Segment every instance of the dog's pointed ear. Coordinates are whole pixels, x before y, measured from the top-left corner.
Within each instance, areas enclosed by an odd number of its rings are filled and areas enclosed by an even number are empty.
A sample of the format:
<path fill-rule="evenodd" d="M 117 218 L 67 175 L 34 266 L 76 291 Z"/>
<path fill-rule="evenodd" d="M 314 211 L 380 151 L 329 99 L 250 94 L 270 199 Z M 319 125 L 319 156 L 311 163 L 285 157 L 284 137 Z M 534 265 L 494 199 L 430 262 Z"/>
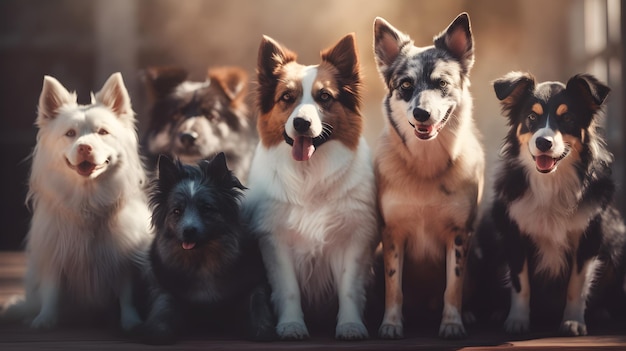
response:
<path fill-rule="evenodd" d="M 173 89 L 186 80 L 188 76 L 188 72 L 180 67 L 172 66 L 153 66 L 145 69 L 140 73 L 140 77 L 145 86 L 148 93 L 148 97 L 153 100 L 162 98 L 170 94 L 173 90 Z"/>
<path fill-rule="evenodd" d="M 349 109 L 355 112 L 359 113 L 360 103 L 360 93 L 361 85 L 360 66 L 356 41 L 355 33 L 350 33 L 342 38 L 333 46 L 321 52 L 322 61 L 335 67 L 338 72 L 337 81 L 340 87 L 339 96 L 339 100 Z"/>
<path fill-rule="evenodd" d="M 469 16 L 467 13 L 462 13 L 456 17 L 446 29 L 434 38 L 434 46 L 447 51 L 460 61 L 465 72 L 467 74 L 474 64 L 474 43 L 471 28 Z"/>
<path fill-rule="evenodd" d="M 158 156 L 157 167 L 158 172 L 157 175 L 159 187 L 161 192 L 168 193 L 170 188 L 180 180 L 181 172 L 181 166 L 179 161 L 170 159 L 170 158 L 162 154 Z"/>
<path fill-rule="evenodd" d="M 237 188 L 242 190 L 246 189 L 241 183 L 237 177 L 230 171 L 227 165 L 226 157 L 224 153 L 220 151 L 213 159 L 209 161 L 202 161 L 201 166 L 204 173 L 211 176 L 215 179 L 232 188 Z"/>
<path fill-rule="evenodd" d="M 503 111 L 509 111 L 515 107 L 522 99 L 532 93 L 535 88 L 536 82 L 534 76 L 529 73 L 521 72 L 511 72 L 494 81 L 493 85 L 496 96 L 500 101 Z"/>
<path fill-rule="evenodd" d="M 75 93 L 71 93 L 55 78 L 46 75 L 44 76 L 43 85 L 38 105 L 38 115 L 36 124 L 40 127 L 55 117 L 58 110 L 61 106 L 69 104 L 75 105 L 77 102 L 77 97 Z"/>
<path fill-rule="evenodd" d="M 345 77 L 358 76 L 359 70 L 359 63 L 356 42 L 356 38 L 354 33 L 350 33 L 342 38 L 333 46 L 322 51 L 321 56 L 322 60 L 328 62 L 337 68 L 342 76 Z"/>
<path fill-rule="evenodd" d="M 246 72 L 242 69 L 237 67 L 218 67 L 209 69 L 207 75 L 210 80 L 211 84 L 217 84 L 229 99 L 234 103 L 238 102 L 244 99 L 247 92 L 248 76 Z"/>
<path fill-rule="evenodd" d="M 380 17 L 376 17 L 374 23 L 374 52 L 378 70 L 382 75 L 386 75 L 387 70 L 391 66 L 398 56 L 403 47 L 404 47 L 408 44 L 412 44 L 410 37 L 406 34 L 398 30 L 384 19 Z"/>
<path fill-rule="evenodd" d="M 580 97 L 580 101 L 585 103 L 594 113 L 596 111 L 601 107 L 608 95 L 611 89 L 593 76 L 588 74 L 578 74 L 569 79 L 566 85 L 566 90 L 574 96 Z"/>
<path fill-rule="evenodd" d="M 111 75 L 104 84 L 102 88 L 95 96 L 96 102 L 101 104 L 109 108 L 119 117 L 126 117 L 130 116 L 134 119 L 134 113 L 131 106 L 130 97 L 123 81 L 122 74 L 118 72 Z"/>
<path fill-rule="evenodd" d="M 263 36 L 259 49 L 257 63 L 257 67 L 258 91 L 260 108 L 262 113 L 266 113 L 270 111 L 274 103 L 274 95 L 277 82 L 280 73 L 279 70 L 284 65 L 297 59 L 297 55 L 281 45 L 271 38 L 267 36 Z"/>

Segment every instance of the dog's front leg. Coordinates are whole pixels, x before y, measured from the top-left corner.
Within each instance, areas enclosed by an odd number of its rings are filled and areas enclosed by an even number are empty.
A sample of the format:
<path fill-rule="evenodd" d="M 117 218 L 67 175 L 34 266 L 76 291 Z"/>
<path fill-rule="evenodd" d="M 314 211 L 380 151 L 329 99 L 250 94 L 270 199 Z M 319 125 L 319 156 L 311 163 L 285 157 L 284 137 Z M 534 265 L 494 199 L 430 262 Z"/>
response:
<path fill-rule="evenodd" d="M 291 253 L 288 246 L 266 235 L 259 241 L 264 263 L 267 270 L 268 279 L 272 288 L 272 300 L 278 319 L 276 328 L 276 332 L 279 338 L 285 340 L 301 340 L 309 337 L 308 330 L 304 322 L 299 285 L 297 278 Z"/>
<path fill-rule="evenodd" d="M 512 334 L 522 334 L 529 331 L 530 319 L 530 286 L 528 274 L 528 266 L 527 261 L 525 258 L 520 272 L 516 274 L 511 270 L 511 274 L 513 282 L 511 288 L 511 300 L 510 309 L 507 318 L 504 323 L 504 328 L 507 333 Z"/>
<path fill-rule="evenodd" d="M 566 304 L 560 328 L 560 332 L 569 336 L 582 336 L 587 335 L 587 329 L 584 317 L 588 292 L 588 284 L 587 280 L 590 272 L 594 270 L 596 266 L 596 260 L 592 259 L 583 263 L 581 268 L 575 261 L 573 265 L 567 290 Z"/>
<path fill-rule="evenodd" d="M 31 323 L 31 328 L 42 329 L 49 329 L 55 327 L 58 321 L 60 290 L 60 283 L 56 274 L 49 273 L 41 279 L 38 293 L 41 303 L 41 308 L 38 314 Z"/>
<path fill-rule="evenodd" d="M 586 307 L 586 301 L 588 296 L 590 283 L 593 281 L 598 262 L 597 258 L 602 242 L 602 217 L 599 215 L 592 220 L 586 230 L 581 236 L 576 248 L 576 258 L 572 260 L 573 262 L 567 289 L 566 303 L 560 328 L 560 332 L 569 336 L 576 336 L 587 335 L 587 330 L 584 318 Z"/>
<path fill-rule="evenodd" d="M 462 299 L 463 279 L 465 275 L 465 264 L 467 253 L 468 235 L 457 234 L 454 238 L 449 241 L 446 246 L 446 286 L 444 294 L 444 306 L 442 318 L 439 331 L 439 336 L 448 339 L 456 339 L 466 337 L 466 332 L 461 318 Z"/>
<path fill-rule="evenodd" d="M 338 297 L 339 307 L 337 319 L 336 334 L 336 339 L 351 340 L 357 340 L 369 338 L 368 332 L 362 320 L 365 301 L 365 276 L 369 260 L 366 256 L 366 249 L 360 245 L 352 245 L 342 253 L 335 255 L 336 259 L 332 266 L 333 272 L 338 289 Z"/>
<path fill-rule="evenodd" d="M 403 296 L 402 287 L 403 265 L 405 250 L 405 240 L 398 237 L 397 233 L 393 233 L 391 226 L 385 226 L 382 235 L 385 285 L 385 310 L 383 320 L 378 332 L 380 337 L 386 339 L 396 339 L 404 337 L 402 316 Z"/>

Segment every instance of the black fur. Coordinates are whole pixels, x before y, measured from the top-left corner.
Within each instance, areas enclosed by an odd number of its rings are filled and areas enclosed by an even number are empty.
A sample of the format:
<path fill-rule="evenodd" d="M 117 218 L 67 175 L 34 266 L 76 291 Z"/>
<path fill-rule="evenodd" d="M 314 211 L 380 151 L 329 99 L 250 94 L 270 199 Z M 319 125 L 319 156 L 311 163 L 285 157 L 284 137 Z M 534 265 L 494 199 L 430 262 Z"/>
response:
<path fill-rule="evenodd" d="M 245 189 L 227 167 L 224 153 L 220 153 L 213 160 L 200 162 L 197 166 L 185 165 L 162 156 L 159 160 L 158 177 L 153 181 L 150 202 L 153 212 L 152 223 L 157 232 L 151 248 L 149 278 L 153 286 L 150 309 L 145 325 L 140 329 L 143 342 L 158 344 L 175 342 L 184 331 L 200 329 L 261 340 L 272 339 L 274 334 L 274 322 L 269 303 L 270 294 L 265 275 L 264 267 L 256 241 L 246 227 L 242 225 L 239 216 L 239 199 Z"/>

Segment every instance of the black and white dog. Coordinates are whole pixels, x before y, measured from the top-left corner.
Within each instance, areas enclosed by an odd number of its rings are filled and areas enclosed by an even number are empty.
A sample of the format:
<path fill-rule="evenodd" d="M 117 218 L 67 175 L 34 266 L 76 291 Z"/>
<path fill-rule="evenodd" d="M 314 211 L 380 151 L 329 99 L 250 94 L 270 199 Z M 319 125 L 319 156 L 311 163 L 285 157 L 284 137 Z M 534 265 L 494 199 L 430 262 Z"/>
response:
<path fill-rule="evenodd" d="M 607 150 L 601 133 L 598 115 L 610 89 L 591 75 L 583 74 L 574 76 L 565 84 L 558 82 L 538 82 L 528 73 L 512 72 L 494 82 L 494 88 L 510 127 L 501 152 L 501 163 L 495 181 L 495 198 L 492 210 L 493 221 L 501 240 L 509 270 L 511 286 L 511 305 L 504 327 L 508 333 L 523 333 L 529 330 L 531 322 L 548 310 L 555 310 L 556 318 L 561 318 L 560 332 L 567 335 L 587 335 L 585 312 L 595 281 L 604 279 L 608 270 L 614 269 L 620 260 L 624 239 L 624 225 L 620 215 L 611 204 L 615 188 L 611 176 L 612 154 Z M 547 296 L 554 296 L 557 300 L 549 300 Z"/>

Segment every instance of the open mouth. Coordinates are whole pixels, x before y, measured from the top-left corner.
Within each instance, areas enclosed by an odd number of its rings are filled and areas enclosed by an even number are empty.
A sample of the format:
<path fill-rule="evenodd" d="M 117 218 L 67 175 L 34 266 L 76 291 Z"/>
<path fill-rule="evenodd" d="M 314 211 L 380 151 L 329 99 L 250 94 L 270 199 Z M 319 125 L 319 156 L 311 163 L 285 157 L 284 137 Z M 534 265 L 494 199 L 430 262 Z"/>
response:
<path fill-rule="evenodd" d="M 99 165 L 85 160 L 75 166 L 71 164 L 69 160 L 66 157 L 66 162 L 71 169 L 75 170 L 78 174 L 82 176 L 87 177 L 94 173 L 96 171 L 103 168 L 111 161 L 108 159 L 102 164 Z"/>
<path fill-rule="evenodd" d="M 439 123 L 431 125 L 419 124 L 415 125 L 409 122 L 414 129 L 414 133 L 416 137 L 422 140 L 427 140 L 434 139 L 443 128 L 446 124 L 451 114 L 453 107 L 450 107 L 446 113 L 444 117 Z"/>
<path fill-rule="evenodd" d="M 558 163 L 563 159 L 569 154 L 569 149 L 566 149 L 563 154 L 556 158 L 554 158 L 548 155 L 543 155 L 533 156 L 535 163 L 537 171 L 544 173 L 549 173 L 553 171 L 557 168 Z"/>
<path fill-rule="evenodd" d="M 182 244 L 182 248 L 185 250 L 190 250 L 194 248 L 195 248 L 196 244 L 195 242 L 191 242 L 183 241 Z"/>
<path fill-rule="evenodd" d="M 332 134 L 333 128 L 330 124 L 323 123 L 322 132 L 318 137 L 312 137 L 301 135 L 292 138 L 283 130 L 283 136 L 286 143 L 292 146 L 292 156 L 295 161 L 306 161 L 310 159 L 317 148 L 330 139 Z"/>

